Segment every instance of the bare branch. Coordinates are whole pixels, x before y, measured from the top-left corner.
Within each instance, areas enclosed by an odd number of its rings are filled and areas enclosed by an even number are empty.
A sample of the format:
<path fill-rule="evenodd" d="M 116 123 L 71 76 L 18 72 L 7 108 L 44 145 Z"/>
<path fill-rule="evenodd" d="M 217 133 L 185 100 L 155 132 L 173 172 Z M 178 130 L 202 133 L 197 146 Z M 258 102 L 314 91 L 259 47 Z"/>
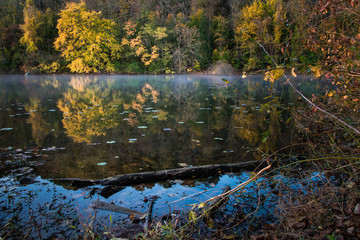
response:
<path fill-rule="evenodd" d="M 284 76 L 286 80 L 286 84 L 288 84 L 305 100 L 312 106 L 322 112 L 338 121 L 347 127 L 352 130 L 356 133 L 360 135 L 360 131 L 347 123 L 336 116 L 319 107 L 311 101 L 305 96 L 291 83 L 289 78 L 287 77 L 285 73 L 284 72 Z M 272 57 L 261 44 L 257 41 L 256 41 L 257 43 L 271 59 L 273 63 L 277 66 L 279 66 Z"/>

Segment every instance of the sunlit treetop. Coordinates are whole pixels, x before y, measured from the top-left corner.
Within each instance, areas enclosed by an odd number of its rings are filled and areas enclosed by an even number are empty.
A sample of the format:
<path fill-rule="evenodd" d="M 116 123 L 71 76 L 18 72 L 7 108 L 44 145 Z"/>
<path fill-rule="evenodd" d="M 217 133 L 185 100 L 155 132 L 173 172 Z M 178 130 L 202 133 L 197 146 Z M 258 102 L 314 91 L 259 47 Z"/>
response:
<path fill-rule="evenodd" d="M 104 71 L 108 72 L 115 71 L 114 62 L 119 53 L 120 46 L 115 37 L 115 24 L 113 21 L 101 18 L 101 12 L 88 11 L 84 2 L 80 3 L 68 3 L 65 9 L 61 11 L 57 26 L 59 33 L 59 35 L 55 42 L 55 48 L 60 51 L 63 57 L 69 62 L 68 66 L 72 72 L 82 73 L 97 72 Z"/>

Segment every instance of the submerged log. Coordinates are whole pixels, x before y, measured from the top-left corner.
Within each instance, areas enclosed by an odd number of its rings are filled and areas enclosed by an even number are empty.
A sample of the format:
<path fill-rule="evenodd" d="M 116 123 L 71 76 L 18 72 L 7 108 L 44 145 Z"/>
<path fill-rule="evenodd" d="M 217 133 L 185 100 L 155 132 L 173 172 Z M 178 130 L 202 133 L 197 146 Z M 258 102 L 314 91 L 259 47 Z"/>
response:
<path fill-rule="evenodd" d="M 214 174 L 228 172 L 234 172 L 248 168 L 258 166 L 263 162 L 259 161 L 249 161 L 247 162 L 238 163 L 232 164 L 218 164 L 198 166 L 181 168 L 149 172 L 145 172 L 130 174 L 120 175 L 112 177 L 102 180 L 100 184 L 105 185 L 109 185 L 124 186 L 136 184 L 152 182 L 176 179 L 196 178 L 209 176 Z"/>
<path fill-rule="evenodd" d="M 156 196 L 155 196 L 151 198 L 149 203 L 146 215 L 146 219 L 145 224 L 146 228 L 149 229 L 152 221 L 152 215 L 154 202 L 156 201 L 158 197 Z"/>
<path fill-rule="evenodd" d="M 142 219 L 146 217 L 146 214 L 142 212 L 135 210 L 119 206 L 112 203 L 102 202 L 104 201 L 95 200 L 97 201 L 92 202 L 92 207 L 98 209 L 105 210 L 109 211 L 116 212 L 129 215 L 134 215 L 139 218 Z"/>

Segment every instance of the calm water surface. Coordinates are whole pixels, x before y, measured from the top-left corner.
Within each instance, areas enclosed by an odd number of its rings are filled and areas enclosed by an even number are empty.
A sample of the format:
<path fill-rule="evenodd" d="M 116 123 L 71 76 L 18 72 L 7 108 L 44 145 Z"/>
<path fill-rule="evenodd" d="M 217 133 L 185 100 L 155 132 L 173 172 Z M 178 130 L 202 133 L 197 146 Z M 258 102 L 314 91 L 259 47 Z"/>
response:
<path fill-rule="evenodd" d="M 208 76 L 200 75 L 148 76 L 102 75 L 98 76 L 72 75 L 12 76 L 0 76 L 0 146 L 2 152 L 17 149 L 26 159 L 26 153 L 42 150 L 42 154 L 49 152 L 49 156 L 45 164 L 35 167 L 35 173 L 44 178 L 69 178 L 98 179 L 120 174 L 217 163 L 230 163 L 261 159 L 263 153 L 272 152 L 292 142 L 291 110 L 298 97 L 287 85 L 276 84 L 276 91 L 269 91 L 270 84 L 262 80 L 263 76 L 250 76 L 244 79 L 238 76 Z M 319 83 L 303 78 L 298 80 L 303 92 L 310 94 L 320 91 Z M 272 103 L 262 106 L 274 98 L 263 99 L 272 94 L 275 97 L 281 97 L 282 109 Z"/>
<path fill-rule="evenodd" d="M 245 172 L 213 176 L 206 179 L 175 180 L 124 187 L 106 196 L 100 192 L 103 186 L 97 185 L 75 190 L 70 184 L 51 180 L 58 178 L 98 179 L 120 174 L 216 163 L 229 163 L 261 159 L 263 154 L 273 152 L 294 141 L 291 137 L 293 130 L 291 117 L 299 97 L 285 85 L 275 83 L 275 90 L 269 90 L 270 84 L 263 81 L 261 76 L 251 76 L 244 79 L 238 76 L 97 76 L 72 75 L 64 76 L 20 76 L 0 76 L 0 236 L 19 234 L 19 238 L 40 239 L 62 238 L 71 239 L 84 232 L 83 226 L 91 224 L 103 232 L 129 221 L 129 217 L 124 214 L 91 209 L 91 202 L 97 199 L 145 212 L 148 206 L 148 199 L 153 196 L 159 197 L 154 206 L 154 218 L 159 220 L 164 214 L 178 214 L 177 209 L 185 210 L 222 192 L 225 185 L 233 188 L 251 177 L 253 173 Z M 272 177 L 265 176 L 246 186 L 240 195 L 230 199 L 224 213 L 230 215 L 237 211 L 247 214 L 257 212 L 257 221 L 270 223 L 277 220 L 272 216 L 279 199 L 272 191 L 271 185 L 282 184 L 306 191 L 305 180 L 299 185 L 293 180 L 280 174 Z M 301 78 L 294 81 L 308 97 L 322 91 L 320 85 L 309 78 Z M 255 222 L 252 217 L 250 223 L 243 223 L 232 231 L 239 233 Z M 267 197 L 265 202 L 258 206 L 259 192 Z M 275 103 L 278 96 L 282 107 Z"/>

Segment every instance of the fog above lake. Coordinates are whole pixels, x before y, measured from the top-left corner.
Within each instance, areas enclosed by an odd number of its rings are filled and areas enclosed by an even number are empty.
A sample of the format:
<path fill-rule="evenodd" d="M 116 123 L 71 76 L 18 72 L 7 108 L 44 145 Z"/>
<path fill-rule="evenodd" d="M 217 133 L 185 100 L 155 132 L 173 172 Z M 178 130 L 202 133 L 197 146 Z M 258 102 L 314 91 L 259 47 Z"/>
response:
<path fill-rule="evenodd" d="M 245 78 L 237 76 L 189 75 L 132 76 L 128 75 L 49 75 L 33 76 L 5 75 L 0 77 L 0 146 L 3 151 L 18 150 L 24 158 L 46 153 L 50 156 L 42 165 L 35 168 L 35 172 L 43 178 L 68 178 L 97 179 L 119 174 L 219 163 L 231 163 L 261 159 L 264 154 L 273 152 L 295 141 L 292 137 L 292 111 L 297 102 L 298 96 L 286 85 L 277 82 L 271 91 L 270 83 L 263 81 L 263 76 L 249 76 Z M 308 77 L 301 77 L 295 81 L 304 93 L 309 96 L 322 92 L 320 83 Z"/>

